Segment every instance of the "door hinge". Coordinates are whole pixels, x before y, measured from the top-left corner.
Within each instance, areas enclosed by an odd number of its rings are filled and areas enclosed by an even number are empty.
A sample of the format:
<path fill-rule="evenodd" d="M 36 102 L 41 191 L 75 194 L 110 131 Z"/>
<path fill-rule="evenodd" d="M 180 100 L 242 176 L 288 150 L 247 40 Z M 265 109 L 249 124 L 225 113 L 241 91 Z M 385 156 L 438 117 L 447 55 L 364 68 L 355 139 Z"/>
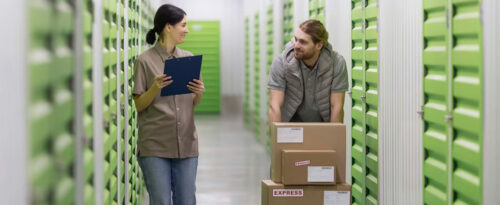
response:
<path fill-rule="evenodd" d="M 379 15 L 380 11 L 379 13 L 379 7 L 380 9 L 379 2 L 381 1 L 377 0 L 377 24 L 376 22 L 377 29 L 377 33 L 380 33 L 379 28 L 379 24 L 380 26 L 379 21 L 380 23 Z"/>
<path fill-rule="evenodd" d="M 419 115 L 422 120 L 424 116 L 424 106 L 419 106 L 421 107 L 417 110 L 417 114 Z"/>
<path fill-rule="evenodd" d="M 448 122 L 449 123 L 453 121 L 453 116 L 452 112 L 449 112 L 449 114 L 444 116 L 445 123 L 446 122 Z"/>
<path fill-rule="evenodd" d="M 117 114 L 115 112 L 111 112 L 111 118 L 113 122 L 116 122 L 117 118 Z"/>
<path fill-rule="evenodd" d="M 379 22 L 380 22 L 378 18 L 377 20 L 377 25 L 376 23 L 377 29 L 377 33 L 380 33 L 379 28 L 379 24 L 380 26 Z"/>
<path fill-rule="evenodd" d="M 108 130 L 110 126 L 110 122 L 107 120 L 103 120 L 103 128 L 106 130 Z"/>

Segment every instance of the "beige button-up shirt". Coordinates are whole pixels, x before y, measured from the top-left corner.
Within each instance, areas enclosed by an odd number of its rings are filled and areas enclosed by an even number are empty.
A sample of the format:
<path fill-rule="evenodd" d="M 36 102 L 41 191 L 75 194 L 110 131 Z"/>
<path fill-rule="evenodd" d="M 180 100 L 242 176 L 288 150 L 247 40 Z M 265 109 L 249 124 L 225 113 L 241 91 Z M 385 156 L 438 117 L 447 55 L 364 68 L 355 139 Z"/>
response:
<path fill-rule="evenodd" d="M 198 157 L 198 137 L 194 123 L 193 112 L 193 94 L 188 94 L 168 96 L 160 96 L 162 92 L 158 92 L 151 104 L 144 110 L 138 113 L 138 125 L 139 131 L 138 148 L 139 156 L 151 156 L 169 158 L 175 158 Z M 169 55 L 164 48 L 157 42 L 155 46 L 147 50 L 138 57 L 134 64 L 134 82 L 133 95 L 142 95 L 153 85 L 155 76 L 163 75 L 165 59 L 168 59 L 189 56 L 193 55 L 189 52 L 176 47 L 172 55 Z"/>

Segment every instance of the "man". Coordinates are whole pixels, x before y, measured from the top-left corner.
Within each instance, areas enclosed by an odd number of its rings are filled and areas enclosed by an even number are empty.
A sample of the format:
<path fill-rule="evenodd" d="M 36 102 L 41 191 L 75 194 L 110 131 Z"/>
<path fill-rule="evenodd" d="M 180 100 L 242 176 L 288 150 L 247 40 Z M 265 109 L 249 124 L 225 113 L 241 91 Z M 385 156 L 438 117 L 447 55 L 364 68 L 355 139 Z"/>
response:
<path fill-rule="evenodd" d="M 343 57 L 332 49 L 331 45 L 327 42 L 328 38 L 328 33 L 322 23 L 316 20 L 307 20 L 301 24 L 295 33 L 294 39 L 286 45 L 283 53 L 275 58 L 272 64 L 268 83 L 268 87 L 270 94 L 270 100 L 269 119 L 270 125 L 275 122 L 343 122 L 343 106 L 345 93 L 348 89 L 348 76 L 345 61 Z"/>

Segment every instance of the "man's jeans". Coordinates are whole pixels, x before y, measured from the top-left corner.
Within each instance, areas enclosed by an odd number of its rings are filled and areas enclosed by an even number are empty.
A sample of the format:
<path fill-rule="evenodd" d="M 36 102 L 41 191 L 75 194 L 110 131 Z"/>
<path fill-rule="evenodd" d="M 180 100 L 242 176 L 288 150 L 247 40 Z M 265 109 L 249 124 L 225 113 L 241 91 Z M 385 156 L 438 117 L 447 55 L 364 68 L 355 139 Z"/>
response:
<path fill-rule="evenodd" d="M 186 205 L 196 205 L 195 190 L 195 183 L 197 171 L 198 157 L 177 159 L 175 158 L 147 157 L 139 157 L 139 164 L 143 172 L 143 174 L 150 200 L 150 205 L 173 205 Z"/>

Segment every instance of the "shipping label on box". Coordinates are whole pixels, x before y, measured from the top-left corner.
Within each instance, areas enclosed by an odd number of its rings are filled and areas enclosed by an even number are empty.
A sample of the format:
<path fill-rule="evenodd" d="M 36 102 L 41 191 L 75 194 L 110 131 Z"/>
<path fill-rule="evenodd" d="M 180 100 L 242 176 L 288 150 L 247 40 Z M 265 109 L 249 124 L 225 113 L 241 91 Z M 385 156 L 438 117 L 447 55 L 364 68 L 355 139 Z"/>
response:
<path fill-rule="evenodd" d="M 295 162 L 295 166 L 301 166 L 308 165 L 312 162 L 309 160 L 303 160 L 305 161 L 301 161 Z"/>
<path fill-rule="evenodd" d="M 338 174 L 336 170 L 337 166 L 335 161 L 336 157 L 336 150 L 282 150 L 282 177 L 281 183 L 285 185 L 334 185 L 338 180 Z"/>
<path fill-rule="evenodd" d="M 304 136 L 303 133 L 303 128 L 301 127 L 285 127 L 281 128 L 278 128 L 277 133 L 277 142 L 280 143 L 303 143 Z"/>
<path fill-rule="evenodd" d="M 350 203 L 350 198 L 351 196 L 349 191 L 324 191 L 324 204 L 322 205 L 349 205 Z"/>
<path fill-rule="evenodd" d="M 307 181 L 310 182 L 334 182 L 334 166 L 308 166 L 308 175 Z"/>

